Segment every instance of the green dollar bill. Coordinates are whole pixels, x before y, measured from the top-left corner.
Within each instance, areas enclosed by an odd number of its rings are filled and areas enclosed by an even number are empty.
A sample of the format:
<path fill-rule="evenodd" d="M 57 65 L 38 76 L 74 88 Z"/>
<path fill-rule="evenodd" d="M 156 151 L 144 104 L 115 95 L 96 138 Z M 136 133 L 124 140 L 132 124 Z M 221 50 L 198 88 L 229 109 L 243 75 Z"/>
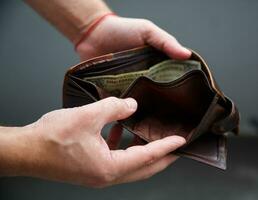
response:
<path fill-rule="evenodd" d="M 155 65 L 150 68 L 149 68 L 147 76 L 152 79 L 159 82 L 169 82 L 175 80 L 186 73 L 187 71 L 195 69 L 201 69 L 201 65 L 200 62 L 195 61 L 191 60 L 184 61 L 170 60 L 166 60 L 162 62 Z"/>
<path fill-rule="evenodd" d="M 153 66 L 146 70 L 132 72 L 115 75 L 107 75 L 88 77 L 84 78 L 84 80 L 89 81 L 95 84 L 99 87 L 110 93 L 112 95 L 118 96 L 136 79 L 141 76 L 145 76 L 155 81 L 162 82 L 169 82 L 177 79 L 186 73 L 187 71 L 195 69 L 201 69 L 201 63 L 196 61 L 190 60 L 183 61 L 173 60 L 166 60 Z"/>

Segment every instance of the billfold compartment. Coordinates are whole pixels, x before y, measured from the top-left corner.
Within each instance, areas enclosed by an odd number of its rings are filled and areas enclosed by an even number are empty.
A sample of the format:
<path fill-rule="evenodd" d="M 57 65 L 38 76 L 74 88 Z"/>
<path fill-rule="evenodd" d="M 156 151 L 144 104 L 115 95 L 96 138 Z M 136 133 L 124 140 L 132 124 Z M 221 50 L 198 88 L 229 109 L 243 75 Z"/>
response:
<path fill-rule="evenodd" d="M 171 81 L 158 81 L 144 75 L 136 78 L 127 85 L 123 92 L 113 95 L 121 98 L 132 97 L 136 99 L 138 103 L 138 109 L 132 116 L 120 122 L 125 128 L 148 142 L 170 135 L 180 135 L 186 138 L 187 144 L 175 153 L 222 169 L 226 169 L 226 150 L 224 133 L 233 129 L 237 130 L 239 119 L 238 113 L 232 101 L 223 95 L 212 76 L 205 62 L 197 54 L 193 53 L 191 59 L 200 62 L 202 68 L 198 69 L 190 69 Z M 141 70 L 146 70 L 168 59 L 166 55 L 152 48 L 144 47 L 119 53 L 107 55 L 84 62 L 69 70 L 65 77 L 63 91 L 63 107 L 70 107 L 79 106 L 97 101 L 112 95 L 102 85 L 88 80 L 87 77 L 114 75 L 118 75 L 126 73 L 137 72 Z"/>
<path fill-rule="evenodd" d="M 180 135 L 190 142 L 195 130 L 200 123 L 215 96 L 210 87 L 202 71 L 196 70 L 186 74 L 178 80 L 166 83 L 157 83 L 145 77 L 142 77 L 136 81 L 132 87 L 122 97 L 133 97 L 138 103 L 138 110 L 131 116 L 122 122 L 126 128 L 130 130 L 148 142 L 162 138 L 171 135 Z M 189 97 L 193 98 L 189 101 Z"/>

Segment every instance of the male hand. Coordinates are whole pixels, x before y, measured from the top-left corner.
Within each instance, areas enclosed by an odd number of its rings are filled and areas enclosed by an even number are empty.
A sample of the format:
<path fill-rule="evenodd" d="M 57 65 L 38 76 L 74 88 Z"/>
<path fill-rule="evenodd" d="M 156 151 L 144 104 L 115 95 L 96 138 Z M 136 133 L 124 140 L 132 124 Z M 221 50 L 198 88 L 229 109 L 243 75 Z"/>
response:
<path fill-rule="evenodd" d="M 97 56 L 103 55 L 108 53 L 115 52 L 132 48 L 138 47 L 144 45 L 150 45 L 162 51 L 172 58 L 177 59 L 188 59 L 191 55 L 191 51 L 180 45 L 178 41 L 174 37 L 158 27 L 150 21 L 143 19 L 124 18 L 116 16 L 108 16 L 101 21 L 93 31 L 77 46 L 76 50 L 82 60 L 84 60 Z"/>
<path fill-rule="evenodd" d="M 176 136 L 172 136 L 143 145 L 131 146 L 124 150 L 115 150 L 120 140 L 122 128 L 118 126 L 114 126 L 106 142 L 101 135 L 101 131 L 104 125 L 110 122 L 123 119 L 128 117 L 135 112 L 137 105 L 136 101 L 132 98 L 124 99 L 119 99 L 114 97 L 110 97 L 92 104 L 87 105 L 80 107 L 57 110 L 46 114 L 36 122 L 30 125 L 23 127 L 19 133 L 5 134 L 7 139 L 2 139 L 2 142 L 9 145 L 2 146 L 1 152 L 8 152 L 9 159 L 6 162 L 0 155 L 0 159 L 5 166 L 0 165 L 0 169 L 7 175 L 18 175 L 38 177 L 50 180 L 56 180 L 93 187 L 102 187 L 120 183 L 130 182 L 147 178 L 166 168 L 171 163 L 176 160 L 176 156 L 170 153 L 185 143 L 184 137 Z"/>

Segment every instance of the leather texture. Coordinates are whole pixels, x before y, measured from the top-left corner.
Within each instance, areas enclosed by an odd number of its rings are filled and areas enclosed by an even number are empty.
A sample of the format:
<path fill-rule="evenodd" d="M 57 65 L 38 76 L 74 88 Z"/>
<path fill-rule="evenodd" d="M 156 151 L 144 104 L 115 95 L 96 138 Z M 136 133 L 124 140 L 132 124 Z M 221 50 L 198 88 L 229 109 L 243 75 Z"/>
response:
<path fill-rule="evenodd" d="M 221 169 L 226 169 L 226 160 L 227 154 L 226 139 L 225 134 L 231 131 L 237 135 L 239 128 L 239 114 L 237 109 L 233 102 L 221 92 L 208 66 L 200 55 L 193 51 L 190 60 L 195 60 L 201 62 L 201 70 L 195 69 L 186 73 L 181 77 L 173 81 L 167 82 L 160 82 L 154 81 L 146 76 L 142 76 L 133 81 L 130 85 L 119 97 L 123 98 L 132 97 L 138 101 L 138 109 L 133 115 L 126 119 L 118 122 L 126 129 L 135 134 L 147 142 L 150 142 L 171 135 L 178 135 L 183 136 L 188 142 L 174 153 L 184 157 L 190 158 Z M 154 65 L 169 58 L 164 53 L 147 46 L 137 48 L 112 54 L 102 56 L 85 61 L 69 69 L 65 76 L 63 88 L 63 107 L 73 107 L 88 104 L 110 96 L 107 92 L 93 83 L 84 80 L 85 77 L 103 75 L 112 75 L 148 69 L 149 67 Z"/>

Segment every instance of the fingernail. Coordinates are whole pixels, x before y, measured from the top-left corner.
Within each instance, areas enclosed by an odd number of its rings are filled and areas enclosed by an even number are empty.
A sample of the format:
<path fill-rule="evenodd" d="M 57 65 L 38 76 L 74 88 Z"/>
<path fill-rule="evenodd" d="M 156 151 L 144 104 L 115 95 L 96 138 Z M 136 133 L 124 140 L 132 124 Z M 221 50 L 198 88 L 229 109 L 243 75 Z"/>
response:
<path fill-rule="evenodd" d="M 182 145 L 186 143 L 186 141 L 184 137 L 179 136 L 173 136 L 176 137 L 176 138 L 178 142 L 178 143 Z"/>
<path fill-rule="evenodd" d="M 131 110 L 136 110 L 137 106 L 137 104 L 136 100 L 135 100 L 132 98 L 128 98 L 126 99 L 125 100 L 125 101 L 128 106 Z"/>
<path fill-rule="evenodd" d="M 174 141 L 172 142 L 176 142 L 179 146 L 180 144 L 180 146 L 185 144 L 186 142 L 185 138 L 177 135 L 172 135 L 174 136 L 169 136 L 170 139 Z"/>

